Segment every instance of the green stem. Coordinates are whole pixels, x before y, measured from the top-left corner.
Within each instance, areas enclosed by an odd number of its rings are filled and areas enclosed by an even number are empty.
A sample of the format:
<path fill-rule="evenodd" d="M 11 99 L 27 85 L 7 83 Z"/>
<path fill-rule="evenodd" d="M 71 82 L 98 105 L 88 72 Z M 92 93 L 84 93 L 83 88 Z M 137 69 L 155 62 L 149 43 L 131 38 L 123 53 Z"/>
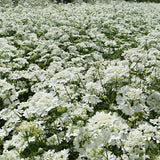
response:
<path fill-rule="evenodd" d="M 98 68 L 98 74 L 101 86 L 102 86 L 103 90 L 103 94 L 105 95 L 106 91 L 105 93 L 105 88 L 104 87 L 100 76 L 99 67 Z"/>
<path fill-rule="evenodd" d="M 86 88 L 81 79 L 78 73 L 76 73 L 78 77 L 79 80 L 84 88 L 85 90 Z"/>
<path fill-rule="evenodd" d="M 70 100 L 72 101 L 72 99 L 65 85 L 64 86 L 65 90 Z"/>

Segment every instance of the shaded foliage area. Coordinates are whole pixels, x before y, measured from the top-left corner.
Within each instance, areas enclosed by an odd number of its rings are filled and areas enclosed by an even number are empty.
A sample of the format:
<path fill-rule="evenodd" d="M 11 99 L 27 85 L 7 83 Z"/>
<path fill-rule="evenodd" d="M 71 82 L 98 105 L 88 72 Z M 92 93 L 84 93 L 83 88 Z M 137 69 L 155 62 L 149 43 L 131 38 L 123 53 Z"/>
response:
<path fill-rule="evenodd" d="M 126 0 L 124 1 L 131 2 L 136 2 L 134 1 L 139 2 L 149 2 L 160 3 L 160 1 L 158 0 Z"/>
<path fill-rule="evenodd" d="M 131 2 L 149 2 L 160 3 L 160 0 L 126 0 L 124 1 Z M 51 2 L 56 3 L 72 3 L 76 1 L 74 0 L 50 0 Z M 16 6 L 18 5 L 19 1 L 20 0 L 12 0 L 13 5 Z M 92 0 L 83 0 L 83 2 L 87 3 L 91 1 Z"/>
<path fill-rule="evenodd" d="M 72 3 L 76 1 L 74 0 L 49 0 L 50 2 L 55 3 L 65 3 L 63 4 Z M 12 4 L 15 6 L 17 6 L 19 4 L 20 0 L 12 0 Z M 82 1 L 86 3 L 91 2 L 91 0 L 82 0 L 81 3 Z M 25 1 L 24 0 L 24 2 L 25 2 Z"/>

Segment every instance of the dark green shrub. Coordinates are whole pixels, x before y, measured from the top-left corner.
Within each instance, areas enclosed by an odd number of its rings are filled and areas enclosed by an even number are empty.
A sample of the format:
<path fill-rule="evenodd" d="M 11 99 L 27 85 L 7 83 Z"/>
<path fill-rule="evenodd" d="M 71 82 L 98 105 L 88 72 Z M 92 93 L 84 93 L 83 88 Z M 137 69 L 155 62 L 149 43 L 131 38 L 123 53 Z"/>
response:
<path fill-rule="evenodd" d="M 160 3 L 160 0 L 150 0 L 150 2 Z"/>
<path fill-rule="evenodd" d="M 134 1 L 139 2 L 149 2 L 160 3 L 160 0 L 124 0 L 130 2 L 136 2 Z"/>

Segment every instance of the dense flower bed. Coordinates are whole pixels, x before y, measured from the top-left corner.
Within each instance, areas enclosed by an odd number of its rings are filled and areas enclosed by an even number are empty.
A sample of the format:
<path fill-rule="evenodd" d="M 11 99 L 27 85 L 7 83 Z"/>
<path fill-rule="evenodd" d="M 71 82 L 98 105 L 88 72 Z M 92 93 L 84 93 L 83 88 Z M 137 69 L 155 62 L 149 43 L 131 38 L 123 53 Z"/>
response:
<path fill-rule="evenodd" d="M 68 160 L 86 160 L 156 160 L 160 160 L 160 57 L 160 4 L 141 4 L 121 2 L 123 3 L 99 4 L 79 4 L 55 5 L 35 8 L 18 6 L 14 8 L 1 7 L 0 12 L 0 125 L 0 160 L 28 160 L 32 159 L 39 160 Z"/>

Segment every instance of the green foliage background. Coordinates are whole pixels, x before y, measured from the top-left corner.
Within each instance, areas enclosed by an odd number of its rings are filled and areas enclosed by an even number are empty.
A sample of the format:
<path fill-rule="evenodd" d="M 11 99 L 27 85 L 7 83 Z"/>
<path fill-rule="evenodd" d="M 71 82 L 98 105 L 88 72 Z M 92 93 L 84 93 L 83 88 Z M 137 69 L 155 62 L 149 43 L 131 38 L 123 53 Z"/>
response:
<path fill-rule="evenodd" d="M 160 0 L 127 0 L 125 1 L 133 2 L 137 1 L 138 2 L 149 2 L 160 3 Z"/>
<path fill-rule="evenodd" d="M 105 3 L 108 2 L 106 3 L 113 1 L 122 1 L 120 0 L 36 0 L 38 1 L 32 0 L 0 0 L 0 6 L 7 5 L 5 4 L 10 5 L 12 5 L 17 6 L 18 4 L 25 5 L 27 4 L 25 3 L 32 5 L 32 6 L 35 5 L 39 5 L 43 6 L 42 5 L 46 6 L 46 4 L 51 3 L 73 3 L 78 2 L 82 3 L 80 2 L 90 3 L 101 2 Z M 160 0 L 125 0 L 123 1 L 132 2 L 147 2 L 160 3 Z"/>

